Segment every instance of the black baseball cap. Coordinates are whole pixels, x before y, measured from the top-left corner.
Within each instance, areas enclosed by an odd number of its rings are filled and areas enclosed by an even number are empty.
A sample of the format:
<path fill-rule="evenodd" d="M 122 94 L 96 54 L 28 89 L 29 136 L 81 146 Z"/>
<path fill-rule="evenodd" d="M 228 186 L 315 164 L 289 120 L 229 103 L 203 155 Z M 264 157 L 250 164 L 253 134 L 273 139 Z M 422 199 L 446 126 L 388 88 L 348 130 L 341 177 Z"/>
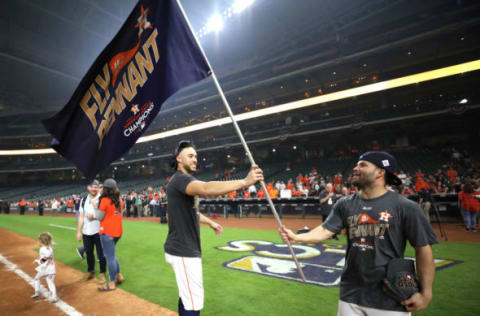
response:
<path fill-rule="evenodd" d="M 386 180 L 387 184 L 392 185 L 401 185 L 402 181 L 394 174 L 397 168 L 397 162 L 395 158 L 387 152 L 381 151 L 371 151 L 364 153 L 360 156 L 358 160 L 363 160 L 372 163 L 378 167 L 386 170 L 386 175 L 387 173 Z"/>

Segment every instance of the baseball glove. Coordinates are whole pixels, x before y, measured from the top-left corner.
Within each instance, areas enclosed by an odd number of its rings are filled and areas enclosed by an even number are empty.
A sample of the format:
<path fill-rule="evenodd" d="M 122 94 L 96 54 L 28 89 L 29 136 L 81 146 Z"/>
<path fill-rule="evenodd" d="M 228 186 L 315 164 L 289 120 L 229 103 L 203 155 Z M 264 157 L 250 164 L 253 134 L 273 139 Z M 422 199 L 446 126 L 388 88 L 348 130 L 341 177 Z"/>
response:
<path fill-rule="evenodd" d="M 414 262 L 415 261 L 401 258 L 395 258 L 388 263 L 386 277 L 384 281 L 386 293 L 397 301 L 400 302 L 407 300 L 415 293 L 419 292 L 420 284 L 415 272 Z"/>

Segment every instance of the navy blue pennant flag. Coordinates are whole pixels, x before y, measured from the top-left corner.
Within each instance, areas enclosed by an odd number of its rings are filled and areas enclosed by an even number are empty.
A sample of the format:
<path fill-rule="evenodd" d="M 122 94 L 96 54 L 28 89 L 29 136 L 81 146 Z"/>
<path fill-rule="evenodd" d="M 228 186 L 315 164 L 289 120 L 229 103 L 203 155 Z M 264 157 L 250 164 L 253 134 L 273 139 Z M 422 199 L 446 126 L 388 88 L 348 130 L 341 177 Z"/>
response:
<path fill-rule="evenodd" d="M 57 152 L 71 161 L 90 179 L 95 177 L 97 173 L 128 151 L 145 131 L 161 109 L 162 104 L 175 92 L 209 76 L 211 71 L 194 38 L 182 13 L 175 0 L 140 0 L 118 33 L 95 61 L 77 88 L 69 101 L 61 111 L 52 117 L 43 121 L 44 126 L 53 137 L 51 146 Z"/>

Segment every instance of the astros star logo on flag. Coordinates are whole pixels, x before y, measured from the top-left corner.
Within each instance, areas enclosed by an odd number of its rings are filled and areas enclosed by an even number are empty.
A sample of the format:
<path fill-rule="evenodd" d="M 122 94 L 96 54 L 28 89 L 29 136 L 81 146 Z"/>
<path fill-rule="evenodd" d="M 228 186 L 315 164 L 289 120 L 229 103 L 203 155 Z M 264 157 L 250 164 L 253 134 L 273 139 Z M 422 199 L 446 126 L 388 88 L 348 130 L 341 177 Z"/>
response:
<path fill-rule="evenodd" d="M 137 20 L 138 22 L 135 26 L 135 28 L 139 28 L 139 32 L 138 36 L 140 37 L 140 36 L 146 28 L 152 28 L 152 27 L 151 23 L 147 20 L 147 17 L 149 9 L 147 7 L 146 11 L 142 5 L 141 7 L 141 13 L 140 18 L 139 16 Z"/>
<path fill-rule="evenodd" d="M 138 107 L 138 104 L 133 104 L 131 108 L 131 113 L 132 111 L 135 116 L 139 111 L 140 111 Z"/>

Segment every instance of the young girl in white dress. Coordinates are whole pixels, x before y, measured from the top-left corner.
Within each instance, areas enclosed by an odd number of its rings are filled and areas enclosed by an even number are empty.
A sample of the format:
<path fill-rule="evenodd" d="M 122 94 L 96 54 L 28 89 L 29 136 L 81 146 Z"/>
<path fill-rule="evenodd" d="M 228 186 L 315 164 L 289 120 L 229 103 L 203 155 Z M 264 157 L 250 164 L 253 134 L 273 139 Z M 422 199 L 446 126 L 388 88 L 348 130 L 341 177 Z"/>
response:
<path fill-rule="evenodd" d="M 58 301 L 58 298 L 56 292 L 56 288 L 54 282 L 56 271 L 53 252 L 53 248 L 55 244 L 53 241 L 52 235 L 48 232 L 40 233 L 38 240 L 40 249 L 39 252 L 39 258 L 34 261 L 38 265 L 36 268 L 37 274 L 34 280 L 34 286 L 35 292 L 32 296 L 32 298 L 36 298 L 40 296 L 40 283 L 42 278 L 45 278 L 49 291 L 49 297 L 47 298 L 50 303 L 54 303 Z"/>

